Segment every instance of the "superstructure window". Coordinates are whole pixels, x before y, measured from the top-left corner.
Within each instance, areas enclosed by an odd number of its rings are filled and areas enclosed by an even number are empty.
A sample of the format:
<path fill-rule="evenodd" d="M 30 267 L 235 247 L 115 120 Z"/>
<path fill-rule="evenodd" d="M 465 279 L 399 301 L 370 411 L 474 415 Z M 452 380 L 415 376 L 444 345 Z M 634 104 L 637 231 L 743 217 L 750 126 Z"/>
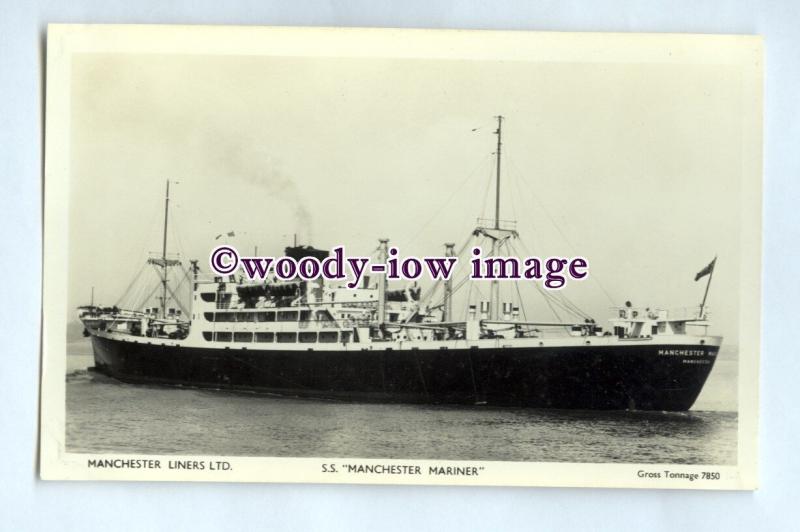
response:
<path fill-rule="evenodd" d="M 277 343 L 294 343 L 297 341 L 297 337 L 296 333 L 290 332 L 281 332 L 277 334 Z"/>
<path fill-rule="evenodd" d="M 235 332 L 233 338 L 234 342 L 253 342 L 253 332 Z"/>
<path fill-rule="evenodd" d="M 277 321 L 281 322 L 298 321 L 298 311 L 279 311 L 277 314 Z"/>
<path fill-rule="evenodd" d="M 230 332 L 216 332 L 214 338 L 215 341 L 220 342 L 230 342 L 232 339 L 232 333 Z"/>
<path fill-rule="evenodd" d="M 211 341 L 213 337 L 213 333 L 210 331 L 203 331 L 202 333 L 204 340 L 209 341 Z"/>
<path fill-rule="evenodd" d="M 275 311 L 269 311 L 267 312 L 256 312 L 256 321 L 261 322 L 275 322 Z"/>
<path fill-rule="evenodd" d="M 336 343 L 338 339 L 338 333 L 334 331 L 319 332 L 319 343 Z"/>
<path fill-rule="evenodd" d="M 317 332 L 299 332 L 299 343 L 316 343 L 317 339 Z"/>
<path fill-rule="evenodd" d="M 217 300 L 217 309 L 225 309 L 230 308 L 232 298 L 232 294 L 228 293 L 219 293 Z"/>
<path fill-rule="evenodd" d="M 342 331 L 341 334 L 341 342 L 347 344 L 345 343 L 350 343 L 352 334 L 352 331 Z"/>
<path fill-rule="evenodd" d="M 206 302 L 212 302 L 216 301 L 216 293 L 211 292 L 213 293 L 201 293 L 201 299 Z"/>
<path fill-rule="evenodd" d="M 239 322 L 253 322 L 255 321 L 254 314 L 253 312 L 239 312 L 241 313 L 236 313 L 236 321 Z"/>
<path fill-rule="evenodd" d="M 270 332 L 255 332 L 255 341 L 261 343 L 270 343 L 274 341 L 274 333 Z"/>
<path fill-rule="evenodd" d="M 206 312 L 202 315 L 204 315 L 205 320 L 210 322 L 214 322 L 214 313 L 210 312 Z"/>
<path fill-rule="evenodd" d="M 236 317 L 235 313 L 229 312 L 218 312 L 215 316 L 214 321 L 219 322 L 236 322 Z"/>
<path fill-rule="evenodd" d="M 300 312 L 300 321 L 304 321 L 303 322 L 312 320 L 311 319 L 311 311 L 309 310 L 304 310 Z"/>

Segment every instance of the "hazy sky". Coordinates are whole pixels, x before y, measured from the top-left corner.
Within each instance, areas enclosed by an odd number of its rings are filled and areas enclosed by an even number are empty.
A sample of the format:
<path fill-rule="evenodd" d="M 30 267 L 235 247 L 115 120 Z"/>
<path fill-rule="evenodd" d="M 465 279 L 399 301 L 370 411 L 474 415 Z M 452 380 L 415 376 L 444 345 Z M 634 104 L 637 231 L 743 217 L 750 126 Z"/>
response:
<path fill-rule="evenodd" d="M 741 166 L 741 75 L 737 67 L 709 65 L 502 62 L 161 55 L 76 55 L 72 67 L 69 307 L 85 303 L 94 284 L 99 303 L 114 304 L 150 252 L 160 250 L 165 179 L 180 181 L 172 188 L 171 249 L 204 265 L 217 235 L 234 229 L 237 237 L 224 240 L 248 252 L 257 244 L 261 255 L 279 255 L 296 232 L 299 242 L 325 248 L 344 243 L 350 253 L 371 253 L 380 237 L 389 237 L 404 255 L 441 254 L 443 241 L 464 242 L 481 214 L 491 216 L 495 114 L 504 114 L 503 218 L 515 218 L 528 251 L 539 256 L 580 254 L 588 258 L 591 279 L 567 291 L 571 299 L 604 323 L 611 303 L 594 279 L 598 279 L 617 305 L 630 298 L 636 305 L 668 307 L 698 305 L 706 282 L 694 282 L 694 274 L 719 254 L 709 299 L 715 331 L 736 344 L 739 279 L 739 218 Z M 530 301 L 531 309 L 546 310 L 540 302 Z"/>

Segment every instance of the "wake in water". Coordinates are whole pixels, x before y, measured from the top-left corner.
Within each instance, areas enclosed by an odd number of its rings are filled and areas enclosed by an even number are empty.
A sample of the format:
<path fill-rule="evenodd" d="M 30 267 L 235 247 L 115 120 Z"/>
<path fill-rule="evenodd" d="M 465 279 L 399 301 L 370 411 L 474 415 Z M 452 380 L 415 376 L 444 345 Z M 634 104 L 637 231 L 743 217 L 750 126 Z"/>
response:
<path fill-rule="evenodd" d="M 109 384 L 131 386 L 113 378 L 98 372 L 91 368 L 87 368 L 85 369 L 78 369 L 70 371 L 66 374 L 66 382 L 69 384 Z"/>
<path fill-rule="evenodd" d="M 69 383 L 88 382 L 92 380 L 92 375 L 88 369 L 80 369 L 78 370 L 74 370 L 66 374 L 66 382 Z"/>

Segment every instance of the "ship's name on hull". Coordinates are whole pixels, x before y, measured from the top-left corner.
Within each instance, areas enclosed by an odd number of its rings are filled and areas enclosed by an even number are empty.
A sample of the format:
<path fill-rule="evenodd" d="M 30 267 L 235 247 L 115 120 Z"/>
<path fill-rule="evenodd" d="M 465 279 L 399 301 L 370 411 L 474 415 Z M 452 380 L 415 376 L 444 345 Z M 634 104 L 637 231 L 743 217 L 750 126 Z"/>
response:
<path fill-rule="evenodd" d="M 658 349 L 658 356 L 700 356 L 713 355 L 713 353 L 705 351 L 701 349 Z"/>

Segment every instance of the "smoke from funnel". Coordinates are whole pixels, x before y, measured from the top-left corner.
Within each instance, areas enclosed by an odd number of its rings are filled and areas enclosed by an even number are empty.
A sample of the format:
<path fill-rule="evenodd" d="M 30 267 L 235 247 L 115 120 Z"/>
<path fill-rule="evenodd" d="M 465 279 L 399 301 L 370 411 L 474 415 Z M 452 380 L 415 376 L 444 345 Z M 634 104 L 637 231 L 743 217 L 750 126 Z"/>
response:
<path fill-rule="evenodd" d="M 278 199 L 292 207 L 297 231 L 305 236 L 308 242 L 313 241 L 313 219 L 294 181 L 280 170 L 276 161 L 269 155 L 258 148 L 247 150 L 238 145 L 230 146 L 226 152 L 227 156 L 225 162 L 230 175 L 244 182 L 257 186 L 274 199 Z"/>

